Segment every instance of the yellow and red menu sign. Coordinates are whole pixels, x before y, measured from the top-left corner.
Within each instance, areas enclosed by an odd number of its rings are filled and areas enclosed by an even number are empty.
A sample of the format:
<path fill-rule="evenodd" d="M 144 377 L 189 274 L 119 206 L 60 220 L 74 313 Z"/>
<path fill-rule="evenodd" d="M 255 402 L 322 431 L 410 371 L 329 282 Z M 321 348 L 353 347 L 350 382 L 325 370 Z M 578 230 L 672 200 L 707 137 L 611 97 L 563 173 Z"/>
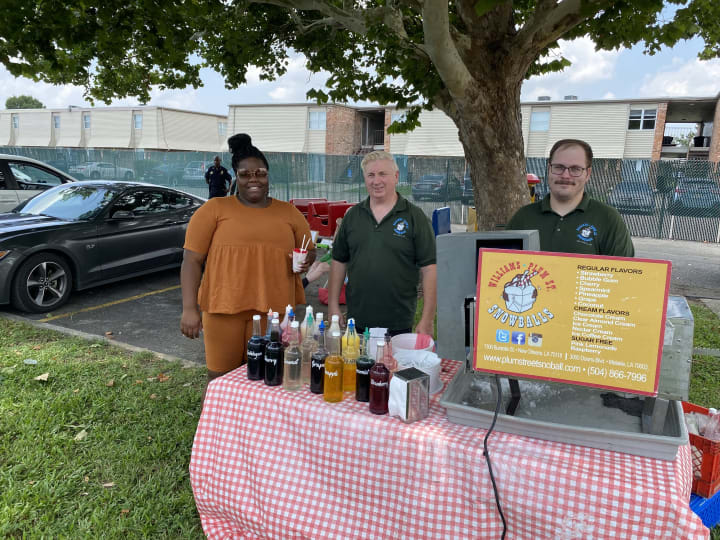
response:
<path fill-rule="evenodd" d="M 474 369 L 517 377 L 543 379 L 647 395 L 657 395 L 671 269 L 670 262 L 645 259 L 509 250 L 482 249 L 479 254 Z"/>

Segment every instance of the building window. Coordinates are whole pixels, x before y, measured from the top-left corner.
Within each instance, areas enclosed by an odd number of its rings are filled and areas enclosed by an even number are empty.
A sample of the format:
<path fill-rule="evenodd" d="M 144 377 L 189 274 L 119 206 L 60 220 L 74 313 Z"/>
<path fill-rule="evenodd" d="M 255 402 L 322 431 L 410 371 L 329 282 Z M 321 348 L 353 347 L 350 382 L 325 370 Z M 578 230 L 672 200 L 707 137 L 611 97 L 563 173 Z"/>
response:
<path fill-rule="evenodd" d="M 18 114 L 12 114 L 11 119 L 12 117 L 12 126 L 14 129 L 18 129 L 19 127 L 19 118 Z"/>
<path fill-rule="evenodd" d="M 143 117 L 142 113 L 134 113 L 133 116 L 133 121 L 134 129 L 138 130 L 142 130 Z"/>
<path fill-rule="evenodd" d="M 630 130 L 650 130 L 655 128 L 656 113 L 656 109 L 630 109 L 628 128 Z"/>
<path fill-rule="evenodd" d="M 88 113 L 84 113 L 83 116 L 83 125 L 84 129 L 90 129 L 90 124 L 91 126 L 90 119 L 90 114 Z"/>
<path fill-rule="evenodd" d="M 309 130 L 326 130 L 326 111 L 309 111 Z"/>
<path fill-rule="evenodd" d="M 531 113 L 530 124 L 530 132 L 545 132 L 549 131 L 550 117 L 550 111 L 536 111 Z"/>
<path fill-rule="evenodd" d="M 218 133 L 220 138 L 223 139 L 226 137 L 227 129 L 227 123 L 225 122 L 218 122 Z"/>
<path fill-rule="evenodd" d="M 59 115 L 54 115 L 53 118 L 53 125 L 55 130 L 60 129 L 61 124 L 61 120 Z"/>
<path fill-rule="evenodd" d="M 397 121 L 400 122 L 404 121 L 406 117 L 406 115 L 403 111 L 403 113 L 399 112 L 393 112 L 391 115 L 391 123 L 393 123 Z"/>

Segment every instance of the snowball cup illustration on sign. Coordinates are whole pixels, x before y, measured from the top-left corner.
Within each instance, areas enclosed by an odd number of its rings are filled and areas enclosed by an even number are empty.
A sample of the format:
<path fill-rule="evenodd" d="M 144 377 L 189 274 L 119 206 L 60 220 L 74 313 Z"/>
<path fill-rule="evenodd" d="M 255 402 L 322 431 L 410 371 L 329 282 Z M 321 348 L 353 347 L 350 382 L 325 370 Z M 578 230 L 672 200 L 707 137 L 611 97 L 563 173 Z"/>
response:
<path fill-rule="evenodd" d="M 530 273 L 527 269 L 522 274 L 518 274 L 509 282 L 504 285 L 502 297 L 505 302 L 506 310 L 517 313 L 522 313 L 531 309 L 535 302 L 538 292 L 531 280 L 537 273 L 537 271 Z"/>

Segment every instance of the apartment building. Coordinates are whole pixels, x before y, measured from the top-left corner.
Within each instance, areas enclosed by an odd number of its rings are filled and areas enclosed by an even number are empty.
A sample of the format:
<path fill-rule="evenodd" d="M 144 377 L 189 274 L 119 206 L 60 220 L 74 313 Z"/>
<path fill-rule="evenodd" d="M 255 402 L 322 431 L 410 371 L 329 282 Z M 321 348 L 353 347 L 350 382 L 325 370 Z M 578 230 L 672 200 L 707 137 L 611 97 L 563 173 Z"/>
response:
<path fill-rule="evenodd" d="M 0 110 L 0 146 L 115 149 L 172 150 L 203 151 L 215 152 L 227 150 L 227 116 L 208 114 L 161 107 L 70 107 L 61 109 L 34 109 Z"/>
<path fill-rule="evenodd" d="M 561 138 L 580 138 L 591 144 L 597 157 L 634 159 L 695 158 L 720 161 L 720 109 L 718 97 L 694 98 L 661 98 L 630 100 L 578 100 L 574 95 L 554 102 L 542 96 L 537 101 L 521 103 L 522 127 L 526 157 L 546 157 L 553 143 Z M 249 132 L 259 147 L 272 151 L 343 155 L 363 153 L 375 149 L 384 149 L 394 154 L 413 156 L 464 156 L 457 128 L 448 116 L 438 110 L 422 111 L 420 115 L 421 126 L 412 132 L 401 134 L 387 134 L 387 127 L 395 120 L 402 117 L 404 111 L 385 107 L 359 107 L 337 104 L 270 104 L 264 105 L 231 105 L 228 120 L 232 132 Z M 689 147 L 674 140 L 671 130 L 693 131 L 694 136 Z"/>

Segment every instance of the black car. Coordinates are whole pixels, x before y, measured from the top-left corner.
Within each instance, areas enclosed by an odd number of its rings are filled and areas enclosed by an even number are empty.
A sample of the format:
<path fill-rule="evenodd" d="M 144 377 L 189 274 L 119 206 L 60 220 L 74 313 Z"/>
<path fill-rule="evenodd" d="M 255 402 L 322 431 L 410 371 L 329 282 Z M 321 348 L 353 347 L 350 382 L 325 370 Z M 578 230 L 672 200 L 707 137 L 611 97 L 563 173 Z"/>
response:
<path fill-rule="evenodd" d="M 636 212 L 640 213 L 653 214 L 655 210 L 655 196 L 649 184 L 643 181 L 637 180 L 624 180 L 616 185 L 613 189 L 608 198 L 608 203 L 613 206 L 619 211 L 625 213 L 629 213 Z"/>
<path fill-rule="evenodd" d="M 12 303 L 19 310 L 36 313 L 43 313 L 59 308 L 67 301 L 72 290 L 79 290 L 177 266 L 181 264 L 186 225 L 194 212 L 205 200 L 173 189 L 133 182 L 86 181 L 66 184 L 50 189 L 23 203 L 9 213 L 0 214 L 0 304 Z"/>
<path fill-rule="evenodd" d="M 672 213 L 678 215 L 702 215 L 714 217 L 720 216 L 720 187 L 715 180 L 708 178 L 699 178 L 683 177 L 678 180 L 670 207 Z"/>
<path fill-rule="evenodd" d="M 462 192 L 462 188 L 459 181 L 455 177 L 451 176 L 448 181 L 447 174 L 428 174 L 420 177 L 420 179 L 412 185 L 411 192 L 414 200 L 418 200 L 425 199 L 439 201 L 456 200 L 461 198 Z"/>
<path fill-rule="evenodd" d="M 143 174 L 142 181 L 156 184 L 171 185 L 177 185 L 183 177 L 185 165 L 183 164 L 162 164 L 148 170 Z"/>

